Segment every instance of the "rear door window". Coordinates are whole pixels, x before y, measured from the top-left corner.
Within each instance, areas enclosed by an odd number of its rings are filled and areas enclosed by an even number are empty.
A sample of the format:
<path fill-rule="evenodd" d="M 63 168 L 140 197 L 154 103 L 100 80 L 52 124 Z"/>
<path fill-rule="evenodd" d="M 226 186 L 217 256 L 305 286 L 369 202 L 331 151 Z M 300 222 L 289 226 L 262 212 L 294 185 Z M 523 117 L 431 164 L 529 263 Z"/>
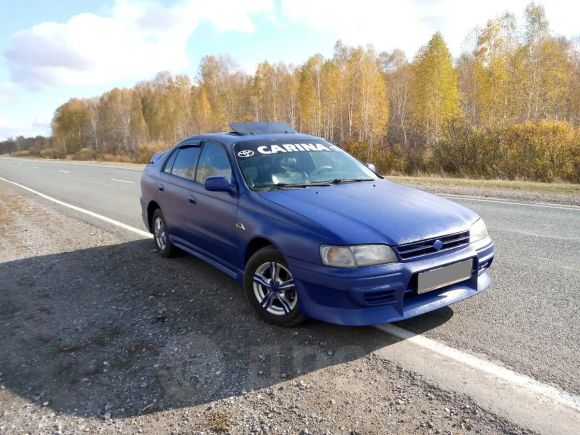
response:
<path fill-rule="evenodd" d="M 200 151 L 200 147 L 186 147 L 179 149 L 171 170 L 171 174 L 183 178 L 193 180 L 195 179 L 197 161 Z"/>

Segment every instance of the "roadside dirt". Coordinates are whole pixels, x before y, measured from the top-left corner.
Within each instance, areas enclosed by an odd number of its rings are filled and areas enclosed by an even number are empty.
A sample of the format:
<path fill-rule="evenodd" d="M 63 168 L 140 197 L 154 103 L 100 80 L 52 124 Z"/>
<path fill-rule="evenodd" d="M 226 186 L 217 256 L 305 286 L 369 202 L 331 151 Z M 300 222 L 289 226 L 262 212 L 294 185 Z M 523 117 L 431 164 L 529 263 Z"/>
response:
<path fill-rule="evenodd" d="M 479 408 L 469 398 L 433 387 L 414 374 L 374 355 L 373 351 L 393 343 L 394 339 L 372 328 L 343 328 L 312 321 L 297 329 L 281 329 L 263 323 L 252 315 L 238 284 L 210 266 L 187 255 L 165 261 L 154 252 L 151 240 L 137 239 L 101 223 L 0 185 L 0 230 L 3 236 L 0 251 L 0 404 L 0 434 L 48 433 L 148 433 L 152 434 L 251 433 L 325 433 L 329 434 L 442 433 L 526 433 L 522 429 Z"/>

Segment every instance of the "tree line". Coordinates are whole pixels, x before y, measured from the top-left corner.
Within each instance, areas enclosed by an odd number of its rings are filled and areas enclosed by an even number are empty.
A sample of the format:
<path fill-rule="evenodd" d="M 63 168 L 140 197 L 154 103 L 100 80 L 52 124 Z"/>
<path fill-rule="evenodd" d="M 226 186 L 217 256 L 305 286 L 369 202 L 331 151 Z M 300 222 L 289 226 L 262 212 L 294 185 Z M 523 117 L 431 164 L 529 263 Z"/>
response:
<path fill-rule="evenodd" d="M 525 10 L 523 25 L 519 25 L 511 12 L 489 20 L 484 27 L 474 29 L 467 37 L 469 49 L 457 59 L 453 59 L 441 34 L 436 32 L 411 60 L 402 51 L 378 52 L 372 47 L 351 47 L 337 41 L 332 58 L 314 55 L 301 65 L 259 63 L 253 75 L 240 71 L 228 55 L 204 57 L 194 78 L 162 72 L 152 80 L 139 83 L 129 89 L 115 88 L 93 99 L 72 99 L 56 109 L 52 122 L 52 138 L 36 140 L 27 152 L 47 157 L 98 158 L 143 161 L 154 151 L 167 147 L 186 136 L 202 132 L 226 130 L 229 120 L 285 121 L 302 132 L 324 137 L 342 146 L 364 161 L 372 161 L 384 172 L 413 174 L 422 173 L 441 173 L 463 176 L 580 181 L 580 42 L 552 35 L 543 7 L 532 3 Z M 24 150 L 15 145 L 19 140 L 0 143 L 0 151 Z"/>

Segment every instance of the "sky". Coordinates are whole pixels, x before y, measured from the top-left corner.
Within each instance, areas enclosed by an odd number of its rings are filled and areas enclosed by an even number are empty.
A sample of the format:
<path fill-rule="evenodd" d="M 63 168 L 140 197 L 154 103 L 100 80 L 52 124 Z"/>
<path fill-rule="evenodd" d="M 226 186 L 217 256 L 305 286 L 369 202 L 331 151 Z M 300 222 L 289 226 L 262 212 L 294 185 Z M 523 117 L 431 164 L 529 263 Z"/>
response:
<path fill-rule="evenodd" d="M 528 0 L 401 0 L 397 1 L 379 0 L 0 0 L 0 140 L 21 135 L 50 134 L 50 122 L 55 109 L 72 97 L 86 98 L 96 96 L 114 87 L 130 87 L 139 81 L 152 79 L 160 70 L 186 74 L 195 77 L 201 58 L 206 55 L 228 53 L 235 59 L 239 68 L 251 73 L 260 61 L 300 64 L 313 54 L 320 53 L 326 57 L 332 56 L 334 44 L 339 39 L 350 45 L 373 45 L 378 51 L 402 48 L 411 60 L 420 47 L 426 44 L 434 32 L 441 31 L 454 57 L 459 56 L 466 47 L 466 37 L 472 29 L 507 11 L 514 12 L 520 21 Z M 553 34 L 574 37 L 580 36 L 580 2 L 565 0 L 543 0 Z"/>

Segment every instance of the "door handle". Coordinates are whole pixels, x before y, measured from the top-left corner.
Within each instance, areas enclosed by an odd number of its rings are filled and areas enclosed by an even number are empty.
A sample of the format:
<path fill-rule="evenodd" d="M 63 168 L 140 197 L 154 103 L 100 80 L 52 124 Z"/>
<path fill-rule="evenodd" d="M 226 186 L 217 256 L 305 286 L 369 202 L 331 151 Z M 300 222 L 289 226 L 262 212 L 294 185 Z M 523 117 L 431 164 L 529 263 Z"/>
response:
<path fill-rule="evenodd" d="M 158 190 L 160 191 L 164 191 L 164 186 L 163 184 L 159 184 L 158 186 Z"/>
<path fill-rule="evenodd" d="M 196 204 L 197 200 L 196 199 L 193 195 L 190 195 L 188 198 L 188 202 L 193 203 L 191 204 Z"/>

